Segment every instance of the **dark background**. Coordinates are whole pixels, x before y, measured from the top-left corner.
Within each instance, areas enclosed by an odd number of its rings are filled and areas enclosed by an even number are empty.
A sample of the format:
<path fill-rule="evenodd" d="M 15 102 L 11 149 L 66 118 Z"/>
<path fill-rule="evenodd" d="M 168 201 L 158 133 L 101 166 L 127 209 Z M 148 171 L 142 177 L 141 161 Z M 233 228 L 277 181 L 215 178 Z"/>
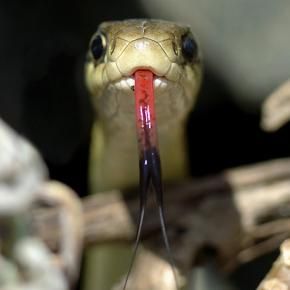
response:
<path fill-rule="evenodd" d="M 87 166 L 91 127 L 93 116 L 88 95 L 83 85 L 82 73 L 84 60 L 89 39 L 101 21 L 107 20 L 148 17 L 136 1 L 64 1 L 18 1 L 0 1 L 0 115 L 3 119 L 33 142 L 42 154 L 49 168 L 51 177 L 69 185 L 81 195 L 87 194 Z M 266 134 L 259 129 L 259 112 L 248 112 L 239 107 L 228 89 L 206 65 L 204 82 L 195 111 L 191 114 L 188 129 L 191 171 L 193 176 L 199 176 L 216 172 L 226 168 L 289 155 L 289 125 L 273 134 Z M 270 264 L 270 259 L 264 258 L 241 269 L 232 277 L 241 288 L 254 289 Z M 259 274 L 249 276 L 257 266 L 262 270 Z"/>

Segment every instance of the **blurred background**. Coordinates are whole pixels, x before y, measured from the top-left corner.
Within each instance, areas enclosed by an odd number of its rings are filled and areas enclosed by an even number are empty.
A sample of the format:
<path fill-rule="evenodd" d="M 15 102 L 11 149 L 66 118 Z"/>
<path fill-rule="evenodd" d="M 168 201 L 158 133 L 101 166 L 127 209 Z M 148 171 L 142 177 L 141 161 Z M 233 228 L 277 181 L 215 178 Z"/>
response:
<path fill-rule="evenodd" d="M 203 51 L 205 62 L 205 70 L 204 81 L 196 108 L 191 115 L 188 125 L 188 136 L 191 170 L 192 176 L 200 176 L 217 172 L 226 168 L 290 155 L 290 142 L 289 125 L 272 134 L 263 133 L 259 126 L 261 102 L 280 84 L 290 77 L 290 11 L 290 0 L 284 0 L 222 0 L 218 1 L 210 0 L 158 0 L 121 1 L 111 0 L 101 1 L 35 0 L 23 1 L 0 1 L 0 115 L 5 121 L 32 141 L 42 154 L 49 168 L 51 177 L 69 185 L 82 196 L 87 194 L 87 174 L 90 133 L 93 117 L 89 98 L 83 84 L 83 66 L 89 38 L 103 20 L 150 17 L 172 20 L 191 25 L 198 38 Z M 269 255 L 238 270 L 232 277 L 236 289 L 255 289 L 261 278 L 269 268 L 274 255 Z"/>

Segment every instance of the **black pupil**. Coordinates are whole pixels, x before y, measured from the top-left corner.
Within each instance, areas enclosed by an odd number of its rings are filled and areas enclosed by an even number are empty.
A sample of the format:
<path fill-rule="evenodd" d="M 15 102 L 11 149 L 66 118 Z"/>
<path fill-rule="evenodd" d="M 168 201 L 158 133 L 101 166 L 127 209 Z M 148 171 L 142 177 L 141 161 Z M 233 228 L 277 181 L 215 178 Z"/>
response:
<path fill-rule="evenodd" d="M 186 59 L 190 60 L 194 59 L 197 55 L 198 51 L 198 49 L 197 45 L 195 41 L 192 37 L 187 35 L 187 36 L 184 37 L 182 41 L 182 51 L 183 55 Z"/>
<path fill-rule="evenodd" d="M 102 39 L 103 38 L 99 35 L 98 34 L 92 42 L 91 45 L 91 50 L 92 54 L 96 60 L 100 58 L 102 56 L 104 49 Z"/>

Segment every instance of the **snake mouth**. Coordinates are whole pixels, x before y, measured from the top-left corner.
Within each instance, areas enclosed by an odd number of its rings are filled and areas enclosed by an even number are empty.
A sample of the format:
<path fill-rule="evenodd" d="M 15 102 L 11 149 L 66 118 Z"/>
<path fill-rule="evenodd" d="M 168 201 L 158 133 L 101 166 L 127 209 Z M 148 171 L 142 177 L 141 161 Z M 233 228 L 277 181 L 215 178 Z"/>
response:
<path fill-rule="evenodd" d="M 158 128 L 159 132 L 163 132 L 168 129 L 170 125 L 182 118 L 189 106 L 187 102 L 186 93 L 180 83 L 169 80 L 166 76 L 155 75 L 151 70 L 139 70 L 135 71 L 134 75 L 127 76 L 123 76 L 113 83 L 110 84 L 102 97 L 104 111 L 116 124 L 118 126 L 124 125 L 132 128 L 136 127 L 134 120 L 135 116 L 135 104 L 136 96 L 135 92 L 136 88 L 136 72 L 141 71 L 148 71 L 152 77 L 152 83 L 154 94 L 154 100 L 156 115 L 158 119 Z M 131 122 L 127 122 L 130 118 Z"/>
<path fill-rule="evenodd" d="M 162 76 L 158 76 L 154 74 L 153 75 L 153 88 L 156 90 L 165 89 L 168 85 L 169 80 L 166 77 Z M 131 76 L 123 78 L 117 82 L 121 87 L 125 88 L 129 88 L 134 91 L 135 89 L 135 78 L 134 74 Z"/>

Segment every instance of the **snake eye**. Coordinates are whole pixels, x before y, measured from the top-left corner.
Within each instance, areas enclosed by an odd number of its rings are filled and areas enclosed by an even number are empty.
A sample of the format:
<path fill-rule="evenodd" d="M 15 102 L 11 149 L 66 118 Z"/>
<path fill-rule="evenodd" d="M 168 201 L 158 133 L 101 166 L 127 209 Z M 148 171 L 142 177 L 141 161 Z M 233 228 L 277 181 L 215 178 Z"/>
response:
<path fill-rule="evenodd" d="M 192 60 L 196 58 L 198 54 L 198 47 L 196 42 L 192 36 L 187 34 L 182 37 L 182 51 L 184 58 L 186 58 L 188 60 Z"/>
<path fill-rule="evenodd" d="M 91 50 L 91 52 L 95 60 L 98 60 L 103 54 L 105 50 L 106 40 L 103 34 L 97 34 L 91 42 L 90 48 Z"/>

